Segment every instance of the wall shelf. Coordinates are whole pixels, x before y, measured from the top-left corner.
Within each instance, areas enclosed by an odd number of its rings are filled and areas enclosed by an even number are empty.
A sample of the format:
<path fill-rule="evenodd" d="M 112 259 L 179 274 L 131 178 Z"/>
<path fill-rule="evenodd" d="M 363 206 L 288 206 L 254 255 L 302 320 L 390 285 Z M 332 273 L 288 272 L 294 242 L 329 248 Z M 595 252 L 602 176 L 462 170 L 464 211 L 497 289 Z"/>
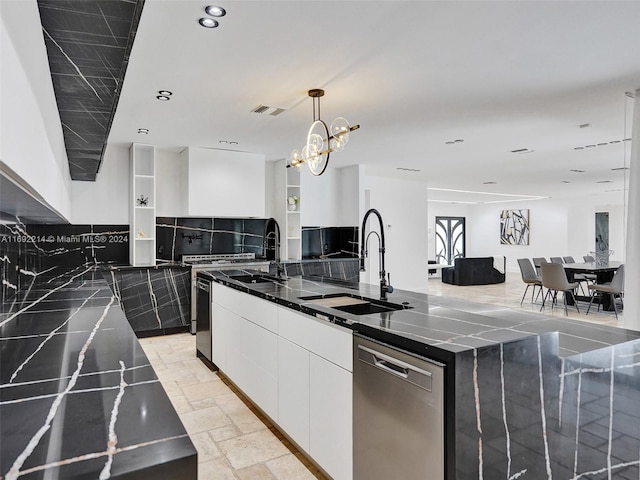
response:
<path fill-rule="evenodd" d="M 130 251 L 130 264 L 134 266 L 154 266 L 156 262 L 155 253 L 156 249 L 155 234 L 156 217 L 155 212 L 155 190 L 156 186 L 155 177 L 155 146 L 151 145 L 133 143 L 130 148 L 131 200 L 129 247 Z"/>
<path fill-rule="evenodd" d="M 281 240 L 281 259 L 297 260 L 301 259 L 301 213 L 302 201 L 300 183 L 300 171 L 296 168 L 286 168 L 286 160 L 280 160 L 276 165 L 275 185 L 276 199 L 276 219 L 280 226 L 282 239 Z M 289 210 L 288 197 L 293 194 L 299 199 L 295 210 Z"/>

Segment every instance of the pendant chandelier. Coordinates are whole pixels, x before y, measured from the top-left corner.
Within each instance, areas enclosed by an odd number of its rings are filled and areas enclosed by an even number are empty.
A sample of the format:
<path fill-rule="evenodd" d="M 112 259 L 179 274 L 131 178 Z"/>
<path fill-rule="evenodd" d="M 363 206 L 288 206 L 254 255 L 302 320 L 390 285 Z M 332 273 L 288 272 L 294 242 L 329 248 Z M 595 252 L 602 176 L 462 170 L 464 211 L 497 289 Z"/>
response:
<path fill-rule="evenodd" d="M 312 174 L 318 176 L 323 174 L 327 167 L 331 152 L 341 152 L 349 139 L 349 133 L 359 128 L 359 125 L 350 126 L 347 120 L 342 117 L 338 117 L 331 123 L 330 128 L 320 117 L 320 99 L 324 94 L 324 90 L 320 89 L 313 89 L 308 91 L 308 95 L 312 98 L 313 104 L 313 122 L 308 132 L 306 143 L 300 151 L 293 150 L 287 167 L 300 167 L 305 162 Z"/>

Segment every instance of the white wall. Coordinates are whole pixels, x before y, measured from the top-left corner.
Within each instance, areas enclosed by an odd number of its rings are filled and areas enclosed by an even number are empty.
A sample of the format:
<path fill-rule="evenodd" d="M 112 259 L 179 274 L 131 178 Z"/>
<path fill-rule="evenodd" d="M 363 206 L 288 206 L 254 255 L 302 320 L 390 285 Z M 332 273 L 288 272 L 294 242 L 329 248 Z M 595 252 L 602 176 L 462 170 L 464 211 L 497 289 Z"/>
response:
<path fill-rule="evenodd" d="M 76 181 L 71 182 L 71 195 L 72 199 L 71 218 L 71 224 L 129 224 L 130 208 L 130 191 L 129 148 L 120 146 L 107 146 L 100 170 L 94 182 Z"/>
<path fill-rule="evenodd" d="M 301 187 L 301 221 L 303 226 L 358 226 L 361 218 L 362 195 L 363 191 L 362 184 L 362 166 L 356 166 L 337 168 L 328 167 L 321 177 L 312 175 L 304 165 L 301 169 L 300 181 Z"/>
<path fill-rule="evenodd" d="M 0 159 L 42 196 L 47 203 L 68 220 L 71 216 L 71 183 L 61 126 L 53 89 L 36 0 L 3 1 L 0 10 L 2 25 L 0 32 L 0 90 Z"/>
<path fill-rule="evenodd" d="M 396 288 L 426 292 L 427 282 L 427 259 L 428 229 L 427 186 L 425 182 L 410 181 L 370 176 L 365 176 L 365 188 L 368 192 L 368 208 L 376 208 L 383 218 L 386 248 L 385 268 L 391 275 L 391 284 Z M 370 265 L 367 269 L 367 275 L 362 275 L 360 280 L 372 283 L 379 283 L 377 260 L 377 239 L 373 236 L 369 239 Z M 378 231 L 376 216 L 370 216 L 368 222 L 372 230 Z"/>
<path fill-rule="evenodd" d="M 608 211 L 610 215 L 609 235 L 611 248 L 616 252 L 611 259 L 624 260 L 624 225 L 622 199 L 620 204 L 600 204 L 595 196 L 578 199 L 548 199 L 531 202 L 521 202 L 490 204 L 482 204 L 462 206 L 431 202 L 429 206 L 429 227 L 433 228 L 436 216 L 464 216 L 466 220 L 466 254 L 470 257 L 504 255 L 507 260 L 507 271 L 519 272 L 517 258 L 525 258 L 559 256 L 573 256 L 576 261 L 582 261 L 582 257 L 595 249 L 595 213 Z M 505 209 L 529 209 L 531 234 L 529 246 L 500 245 L 499 220 L 500 212 Z M 435 253 L 435 243 L 432 233 L 429 237 L 428 253 L 431 259 Z"/>

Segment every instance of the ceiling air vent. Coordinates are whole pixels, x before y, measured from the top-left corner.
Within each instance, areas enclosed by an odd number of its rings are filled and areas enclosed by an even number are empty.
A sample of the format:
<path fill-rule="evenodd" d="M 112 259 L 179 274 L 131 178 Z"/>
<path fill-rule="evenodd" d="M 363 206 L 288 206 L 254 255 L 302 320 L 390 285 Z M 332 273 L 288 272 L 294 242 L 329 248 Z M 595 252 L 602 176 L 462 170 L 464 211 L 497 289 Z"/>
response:
<path fill-rule="evenodd" d="M 520 149 L 512 150 L 511 153 L 522 154 L 526 153 L 530 153 L 534 152 L 534 150 L 527 148 L 522 148 Z"/>
<path fill-rule="evenodd" d="M 262 105 L 260 105 L 250 111 L 253 113 L 264 114 L 262 115 L 276 116 L 280 114 L 285 111 L 285 109 L 277 107 L 273 107 Z"/>

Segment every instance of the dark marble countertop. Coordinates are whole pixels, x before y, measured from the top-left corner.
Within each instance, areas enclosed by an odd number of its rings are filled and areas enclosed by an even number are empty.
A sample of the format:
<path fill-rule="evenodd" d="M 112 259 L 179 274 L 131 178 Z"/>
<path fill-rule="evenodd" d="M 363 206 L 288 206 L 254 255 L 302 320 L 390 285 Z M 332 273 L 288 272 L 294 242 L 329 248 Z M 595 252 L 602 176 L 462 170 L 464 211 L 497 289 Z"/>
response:
<path fill-rule="evenodd" d="M 48 278 L 40 276 L 12 302 L 1 304 L 0 321 L 0 476 L 7 480 L 17 478 L 197 478 L 197 452 L 102 274 L 93 267 L 86 267 L 61 276 Z"/>
<path fill-rule="evenodd" d="M 379 289 L 378 285 L 338 283 L 299 277 L 291 277 L 281 282 L 269 282 L 246 284 L 233 279 L 237 275 L 252 273 L 248 270 L 228 270 L 224 271 L 204 271 L 197 274 L 234 288 L 308 314 L 315 315 L 373 338 L 417 354 L 447 361 L 458 353 L 517 340 L 549 332 L 559 332 L 559 356 L 567 357 L 630 341 L 640 339 L 640 332 L 633 331 L 565 318 L 445 297 L 398 290 L 388 296 L 390 302 L 410 308 L 390 312 L 360 315 L 348 314 L 333 308 L 318 306 L 299 297 L 347 293 L 365 298 L 379 299 Z"/>

